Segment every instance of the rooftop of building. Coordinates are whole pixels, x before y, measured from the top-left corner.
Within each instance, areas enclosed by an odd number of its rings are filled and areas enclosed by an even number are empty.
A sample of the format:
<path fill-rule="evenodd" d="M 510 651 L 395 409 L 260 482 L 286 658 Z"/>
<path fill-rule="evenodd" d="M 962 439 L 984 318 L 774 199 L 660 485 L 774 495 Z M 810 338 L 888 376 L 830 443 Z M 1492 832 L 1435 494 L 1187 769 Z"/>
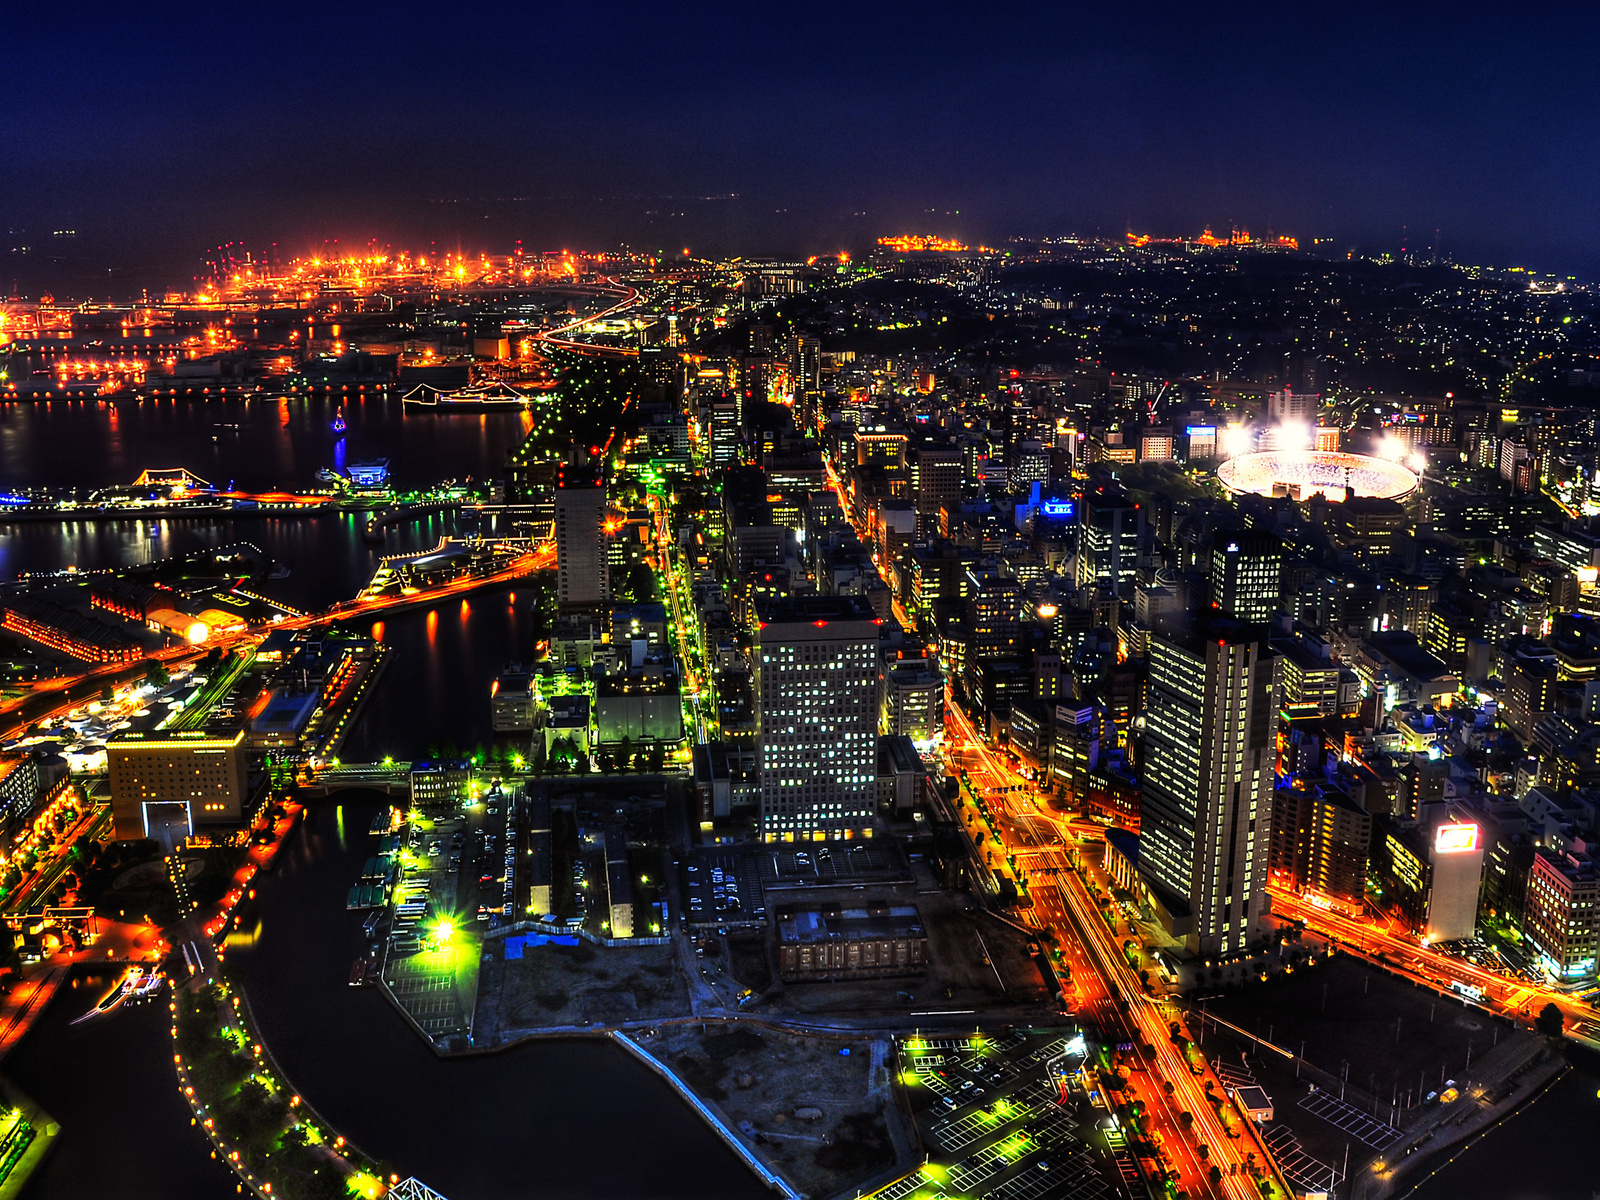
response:
<path fill-rule="evenodd" d="M 863 597 L 848 595 L 842 596 L 806 595 L 781 599 L 763 608 L 760 615 L 764 626 L 791 624 L 795 625 L 834 622 L 874 621 L 874 612 Z"/>
<path fill-rule="evenodd" d="M 918 910 L 913 905 L 892 905 L 870 904 L 866 907 L 844 908 L 833 906 L 792 910 L 779 908 L 777 916 L 779 942 L 792 944 L 811 943 L 839 940 L 849 941 L 926 936 Z"/>

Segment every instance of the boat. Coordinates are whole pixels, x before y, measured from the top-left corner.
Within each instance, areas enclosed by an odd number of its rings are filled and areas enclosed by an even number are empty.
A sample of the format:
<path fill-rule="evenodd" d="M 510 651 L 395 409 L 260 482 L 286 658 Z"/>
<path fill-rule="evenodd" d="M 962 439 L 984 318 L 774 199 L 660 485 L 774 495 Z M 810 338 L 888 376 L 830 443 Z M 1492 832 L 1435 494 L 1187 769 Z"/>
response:
<path fill-rule="evenodd" d="M 495 382 L 473 385 L 447 392 L 429 384 L 419 384 L 402 395 L 402 406 L 442 412 L 474 412 L 525 409 L 531 405 L 531 396 L 504 382 Z"/>
<path fill-rule="evenodd" d="M 374 817 L 369 828 L 369 835 L 380 836 L 398 830 L 402 823 L 400 810 L 392 806 Z"/>
<path fill-rule="evenodd" d="M 350 971 L 348 982 L 350 987 L 358 987 L 369 986 L 373 981 L 369 975 L 370 967 L 367 958 L 358 958 L 353 961 Z"/>
<path fill-rule="evenodd" d="M 154 972 L 148 972 L 141 966 L 131 965 L 99 1002 L 94 1007 L 71 1023 L 75 1025 L 110 1012 L 124 1003 L 148 997 L 158 991 L 163 978 Z"/>
<path fill-rule="evenodd" d="M 332 432 L 336 435 L 342 436 L 347 431 L 347 424 L 341 407 L 337 412 L 330 426 Z"/>

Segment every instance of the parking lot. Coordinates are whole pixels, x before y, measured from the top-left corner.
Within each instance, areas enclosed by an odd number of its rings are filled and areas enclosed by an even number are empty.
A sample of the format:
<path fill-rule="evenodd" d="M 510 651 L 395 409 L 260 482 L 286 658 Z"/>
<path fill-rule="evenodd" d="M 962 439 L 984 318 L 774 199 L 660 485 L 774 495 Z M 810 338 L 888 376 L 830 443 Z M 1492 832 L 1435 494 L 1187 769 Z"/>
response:
<path fill-rule="evenodd" d="M 769 890 L 851 885 L 856 886 L 910 883 L 913 879 L 909 866 L 898 849 L 891 844 L 873 845 L 857 842 L 847 845 L 813 845 L 809 847 L 775 849 L 763 847 L 756 857 L 763 886 Z"/>
<path fill-rule="evenodd" d="M 504 920 L 515 882 L 514 842 L 507 848 L 506 819 L 513 798 L 496 787 L 458 809 L 414 814 L 404 827 L 385 938 L 379 913 L 372 916 L 369 934 L 382 939 L 378 976 L 395 1000 L 425 1034 L 440 1044 L 455 1044 L 470 1036 L 477 999 L 479 934 Z"/>
<path fill-rule="evenodd" d="M 692 852 L 682 866 L 683 893 L 685 897 L 685 922 L 690 925 L 707 928 L 764 923 L 766 907 L 760 871 L 755 856 L 748 852 L 708 847 Z"/>
<path fill-rule="evenodd" d="M 1133 1196 L 1124 1181 L 1123 1166 L 1138 1178 L 1134 1163 L 1118 1164 L 1117 1149 L 1107 1138 L 1108 1112 L 1093 1102 L 1078 1073 L 1087 1049 L 1076 1028 L 902 1038 L 897 1047 L 901 1073 L 929 1160 L 921 1170 L 874 1193 L 873 1200 L 1050 1200 L 1061 1198 L 1096 1200 Z"/>

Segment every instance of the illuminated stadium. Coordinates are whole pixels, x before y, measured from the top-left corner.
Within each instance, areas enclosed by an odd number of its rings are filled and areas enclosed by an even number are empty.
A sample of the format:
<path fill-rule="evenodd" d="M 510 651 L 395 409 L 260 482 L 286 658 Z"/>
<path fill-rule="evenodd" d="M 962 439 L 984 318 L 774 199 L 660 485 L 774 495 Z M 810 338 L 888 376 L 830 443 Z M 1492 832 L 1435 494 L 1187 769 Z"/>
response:
<path fill-rule="evenodd" d="M 1283 494 L 1300 501 L 1321 493 L 1334 502 L 1345 500 L 1347 487 L 1358 497 L 1376 497 L 1399 500 L 1411 494 L 1420 484 L 1416 475 L 1402 465 L 1379 458 L 1339 451 L 1292 450 L 1248 453 L 1226 461 L 1217 470 L 1218 479 L 1231 493 L 1251 493 L 1269 497 Z"/>

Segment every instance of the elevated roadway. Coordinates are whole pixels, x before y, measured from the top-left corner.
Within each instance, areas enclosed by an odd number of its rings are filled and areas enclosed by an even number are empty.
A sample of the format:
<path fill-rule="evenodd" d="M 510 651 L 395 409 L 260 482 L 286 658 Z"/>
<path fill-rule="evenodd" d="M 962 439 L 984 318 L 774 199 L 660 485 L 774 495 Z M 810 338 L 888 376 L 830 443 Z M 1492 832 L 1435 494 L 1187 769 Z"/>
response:
<path fill-rule="evenodd" d="M 321 612 L 291 616 L 267 626 L 254 627 L 200 644 L 169 647 L 130 663 L 101 664 L 81 674 L 43 681 L 26 694 L 0 704 L 0 737 L 16 737 L 31 723 L 48 720 L 97 697 L 105 686 L 120 686 L 143 677 L 152 662 L 168 667 L 191 663 L 205 653 L 216 648 L 231 650 L 257 641 L 273 630 L 315 628 L 337 622 L 373 618 L 458 597 L 483 588 L 514 582 L 555 564 L 555 542 L 547 541 L 513 559 L 504 568 L 489 575 L 462 578 L 407 595 L 359 598 L 340 602 Z"/>

